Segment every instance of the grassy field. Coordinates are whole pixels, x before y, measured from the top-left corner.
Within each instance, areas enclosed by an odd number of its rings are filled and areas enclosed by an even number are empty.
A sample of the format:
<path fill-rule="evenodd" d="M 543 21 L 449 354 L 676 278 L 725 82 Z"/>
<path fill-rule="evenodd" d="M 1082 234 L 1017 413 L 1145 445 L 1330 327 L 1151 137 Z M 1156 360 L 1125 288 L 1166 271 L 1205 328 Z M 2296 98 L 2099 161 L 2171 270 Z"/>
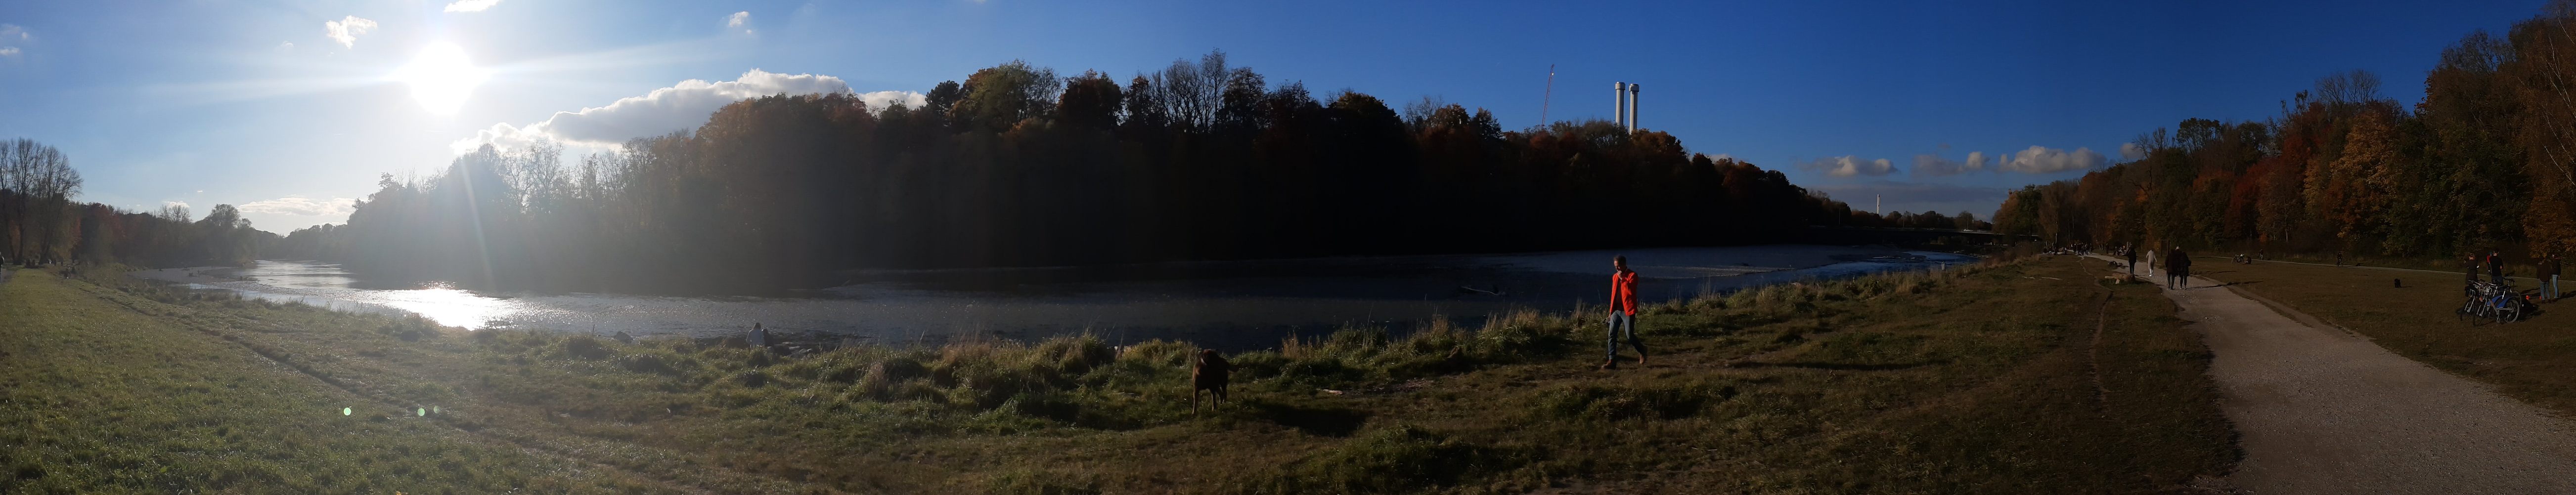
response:
<path fill-rule="evenodd" d="M 1653 364 L 1600 372 L 1597 320 L 1519 313 L 1474 330 L 1439 328 L 1397 339 L 1365 328 L 1237 356 L 1236 401 L 1213 413 L 1192 414 L 1186 398 L 1188 344 L 1157 342 L 1116 349 L 1080 335 L 1034 343 L 966 342 L 935 348 L 860 347 L 793 359 L 675 339 L 616 340 L 542 332 L 445 330 L 409 320 L 195 295 L 100 273 L 85 281 L 25 270 L 0 289 L 0 465 L 0 492 L 390 492 L 429 493 L 542 492 L 1447 493 L 1540 492 L 1793 493 L 2148 493 L 2188 491 L 2194 476 L 2223 474 L 2237 456 L 2205 373 L 2207 351 L 2151 287 L 2100 285 L 2100 263 L 2053 257 L 1997 266 L 1773 288 L 1657 307 L 1639 319 L 1654 355 Z"/>
<path fill-rule="evenodd" d="M 2384 348 L 2446 370 L 2496 385 L 2502 393 L 2565 413 L 2576 414 L 2576 392 L 2566 371 L 2576 367 L 2576 306 L 2544 302 L 2541 312 L 2527 321 L 2505 324 L 2469 322 L 2452 311 L 2461 305 L 2464 277 L 2456 273 L 2431 273 L 2273 263 L 2242 265 L 2219 259 L 2200 259 L 2194 274 L 2224 282 L 2371 338 Z M 2529 291 L 2535 287 L 2533 279 L 2517 278 L 2516 287 Z"/>

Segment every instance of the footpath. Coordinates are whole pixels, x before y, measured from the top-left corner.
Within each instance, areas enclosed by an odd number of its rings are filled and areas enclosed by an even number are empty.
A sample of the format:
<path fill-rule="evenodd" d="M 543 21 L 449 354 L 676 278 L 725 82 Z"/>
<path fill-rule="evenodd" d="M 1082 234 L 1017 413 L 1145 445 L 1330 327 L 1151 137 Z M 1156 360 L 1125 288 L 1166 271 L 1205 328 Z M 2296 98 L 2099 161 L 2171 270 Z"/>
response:
<path fill-rule="evenodd" d="M 2228 481 L 2236 487 L 2252 494 L 2370 493 L 2393 494 L 2576 494 L 2576 424 L 2531 405 L 2497 394 L 2484 385 L 2389 352 L 2370 341 L 2287 308 L 2268 305 L 2208 279 L 2194 277 L 2186 288 L 2163 291 L 2181 308 L 2180 316 L 2201 332 L 2215 357 L 2209 370 L 2222 392 L 2221 408 L 2239 433 L 2245 457 Z M 2140 277 L 2161 284 L 2162 272 L 2150 277 L 2141 269 Z"/>

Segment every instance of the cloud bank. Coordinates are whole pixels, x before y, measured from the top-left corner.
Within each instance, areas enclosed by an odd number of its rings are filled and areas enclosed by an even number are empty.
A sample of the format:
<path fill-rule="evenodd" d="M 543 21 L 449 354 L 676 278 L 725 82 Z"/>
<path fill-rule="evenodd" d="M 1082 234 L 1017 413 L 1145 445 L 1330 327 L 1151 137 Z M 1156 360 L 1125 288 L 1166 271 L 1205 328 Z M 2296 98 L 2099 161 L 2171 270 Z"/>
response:
<path fill-rule="evenodd" d="M 2027 149 L 1999 158 L 2001 162 L 1997 166 L 1998 171 L 2040 174 L 2093 169 L 2105 165 L 2106 157 L 2087 148 L 2080 148 L 2071 152 L 2065 150 L 2034 145 Z"/>
<path fill-rule="evenodd" d="M 339 21 L 325 21 L 326 36 L 348 48 L 353 47 L 357 35 L 363 34 L 378 27 L 378 22 L 350 15 Z"/>
<path fill-rule="evenodd" d="M 354 212 L 355 198 L 333 198 L 326 201 L 300 197 L 287 197 L 276 199 L 257 201 L 243 204 L 237 207 L 241 211 L 249 213 L 295 216 L 345 216 Z"/>
<path fill-rule="evenodd" d="M 2147 155 L 2147 150 L 2142 146 L 2136 143 L 2123 143 L 2119 150 L 2121 157 L 2125 160 L 2133 161 L 2142 159 Z"/>
<path fill-rule="evenodd" d="M 1917 155 L 1914 159 L 1914 173 L 1943 176 L 1986 170 L 1986 158 L 1982 152 L 1970 152 L 1965 161 L 1953 161 L 1936 155 L 1926 154 Z"/>
<path fill-rule="evenodd" d="M 1803 169 L 1819 171 L 1833 177 L 1878 176 L 1888 175 L 1897 171 L 1890 160 L 1886 159 L 1863 160 L 1851 155 L 1821 159 L 1801 165 Z"/>
<path fill-rule="evenodd" d="M 710 82 L 692 79 L 639 96 L 623 98 L 604 106 L 557 112 L 545 120 L 520 126 L 500 123 L 450 145 L 457 154 L 469 153 L 487 143 L 503 148 L 518 148 L 542 138 L 571 145 L 610 148 L 630 139 L 692 129 L 704 123 L 714 111 L 736 101 L 769 95 L 842 94 L 855 96 L 872 108 L 884 108 L 896 103 L 917 107 L 926 104 L 923 94 L 906 91 L 853 92 L 840 77 L 810 74 L 788 75 L 753 69 L 732 81 Z"/>

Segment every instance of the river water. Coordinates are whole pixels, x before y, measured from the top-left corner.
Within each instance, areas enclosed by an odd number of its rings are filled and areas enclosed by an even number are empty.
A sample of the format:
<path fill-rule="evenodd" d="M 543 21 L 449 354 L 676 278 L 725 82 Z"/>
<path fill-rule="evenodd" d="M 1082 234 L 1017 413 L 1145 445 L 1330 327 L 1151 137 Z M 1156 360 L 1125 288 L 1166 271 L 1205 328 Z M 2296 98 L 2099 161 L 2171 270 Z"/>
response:
<path fill-rule="evenodd" d="M 592 293 L 520 294 L 479 293 L 429 284 L 414 288 L 377 290 L 337 264 L 261 260 L 255 267 L 172 269 L 137 272 L 140 276 L 275 301 L 290 301 L 347 311 L 419 315 L 445 325 L 474 329 L 531 328 L 604 333 L 715 335 L 743 331 L 756 321 L 776 331 L 824 333 L 888 344 L 933 343 L 972 333 L 1024 339 L 1088 331 L 1122 343 L 1161 337 L 1235 349 L 1273 346 L 1285 335 L 1315 335 L 1353 324 L 1383 326 L 1399 332 L 1439 317 L 1473 326 L 1489 315 L 1522 308 L 1559 312 L 1606 298 L 1610 257 L 1624 253 L 1641 276 L 1640 300 L 1650 303 L 1770 284 L 1902 270 L 1930 270 L 1977 260 L 1969 255 L 1842 246 L 1773 245 L 1506 254 L 1367 257 L 1172 263 L 1084 267 L 853 271 L 848 284 L 798 297 L 674 297 Z"/>

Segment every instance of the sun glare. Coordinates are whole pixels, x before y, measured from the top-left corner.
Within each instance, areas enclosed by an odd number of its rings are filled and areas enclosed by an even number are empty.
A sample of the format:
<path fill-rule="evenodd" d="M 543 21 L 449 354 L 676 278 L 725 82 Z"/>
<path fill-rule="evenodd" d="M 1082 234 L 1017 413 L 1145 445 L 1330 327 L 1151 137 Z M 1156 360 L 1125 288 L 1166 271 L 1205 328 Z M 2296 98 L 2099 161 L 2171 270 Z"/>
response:
<path fill-rule="evenodd" d="M 437 43 L 424 48 L 416 58 L 393 74 L 392 79 L 403 82 L 410 87 L 413 98 L 425 109 L 435 114 L 446 115 L 454 114 L 471 94 L 473 89 L 490 77 L 488 70 L 475 67 L 462 49 L 453 44 Z"/>

